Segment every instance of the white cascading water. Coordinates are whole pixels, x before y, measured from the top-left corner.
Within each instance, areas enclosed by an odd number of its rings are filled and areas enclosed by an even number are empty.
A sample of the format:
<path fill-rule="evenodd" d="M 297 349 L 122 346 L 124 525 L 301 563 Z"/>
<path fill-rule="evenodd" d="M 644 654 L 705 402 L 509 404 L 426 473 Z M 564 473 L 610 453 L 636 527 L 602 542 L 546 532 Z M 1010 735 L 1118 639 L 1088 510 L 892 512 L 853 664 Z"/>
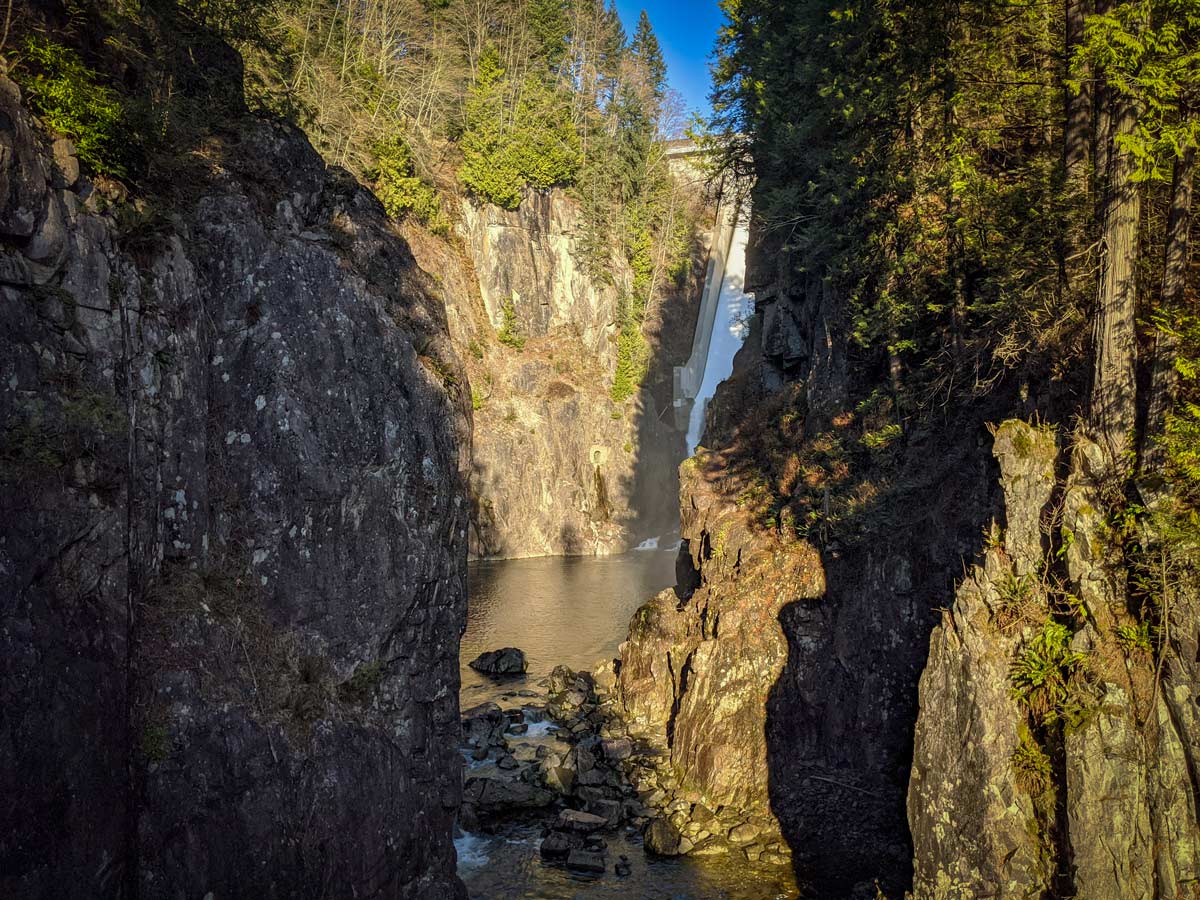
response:
<path fill-rule="evenodd" d="M 489 862 L 485 847 L 486 840 L 482 837 L 468 832 L 462 831 L 457 834 L 453 841 L 457 855 L 457 867 L 460 874 L 482 866 Z"/>
<path fill-rule="evenodd" d="M 736 222 L 724 271 L 702 382 L 690 413 L 687 435 L 688 456 L 694 455 L 702 437 L 706 407 L 718 385 L 732 373 L 734 356 L 741 347 L 748 332 L 747 320 L 752 310 L 752 297 L 744 292 L 748 230 L 748 218 L 744 210 Z"/>

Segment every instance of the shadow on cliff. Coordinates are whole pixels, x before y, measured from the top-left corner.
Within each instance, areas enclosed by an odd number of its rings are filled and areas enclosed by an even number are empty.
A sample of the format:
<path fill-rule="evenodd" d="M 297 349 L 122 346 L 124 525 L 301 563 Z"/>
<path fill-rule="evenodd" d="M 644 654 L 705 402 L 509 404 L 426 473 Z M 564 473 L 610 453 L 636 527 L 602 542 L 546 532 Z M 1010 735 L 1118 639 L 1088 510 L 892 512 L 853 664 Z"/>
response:
<path fill-rule="evenodd" d="M 629 497 L 629 509 L 619 516 L 618 524 L 627 531 L 634 545 L 648 538 L 660 538 L 664 548 L 679 535 L 679 486 L 678 467 L 687 456 L 686 423 L 677 423 L 674 405 L 674 368 L 685 364 L 690 356 L 708 261 L 707 247 L 698 232 L 691 240 L 691 266 L 685 277 L 665 291 L 643 326 L 649 349 L 646 374 L 641 390 L 629 408 L 637 437 L 628 469 L 631 475 L 606 486 L 611 496 L 622 494 Z"/>
<path fill-rule="evenodd" d="M 938 424 L 909 421 L 862 403 L 830 416 L 807 415 L 802 386 L 790 385 L 769 395 L 754 364 L 737 367 L 714 401 L 707 436 L 724 450 L 705 454 L 705 473 L 726 497 L 735 498 L 766 547 L 785 546 L 795 533 L 818 550 L 827 583 L 822 598 L 787 602 L 777 618 L 787 642 L 787 662 L 767 694 L 765 726 L 770 804 L 792 853 L 798 882 L 821 898 L 875 897 L 875 881 L 888 896 L 902 896 L 912 883 L 912 848 L 907 819 L 906 797 L 918 703 L 917 688 L 940 609 L 952 604 L 956 580 L 981 548 L 985 523 L 1003 517 L 986 423 L 1012 407 L 1001 399 L 947 414 Z M 757 323 L 744 351 L 748 359 L 759 356 Z"/>

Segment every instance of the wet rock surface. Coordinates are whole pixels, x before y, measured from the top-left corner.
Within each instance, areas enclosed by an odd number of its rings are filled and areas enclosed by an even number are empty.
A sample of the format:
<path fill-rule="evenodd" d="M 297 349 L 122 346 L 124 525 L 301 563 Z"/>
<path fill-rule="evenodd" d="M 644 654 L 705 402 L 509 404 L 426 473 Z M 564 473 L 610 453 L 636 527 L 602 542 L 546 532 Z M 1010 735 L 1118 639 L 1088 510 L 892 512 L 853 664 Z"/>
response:
<path fill-rule="evenodd" d="M 535 815 L 543 828 L 538 851 L 542 860 L 581 873 L 627 877 L 631 871 L 629 859 L 609 859 L 608 846 L 617 835 L 633 835 L 650 855 L 671 856 L 737 853 L 750 863 L 783 866 L 791 859 L 777 836 L 770 849 L 741 847 L 728 836 L 757 835 L 768 831 L 765 824 L 751 824 L 735 808 L 704 804 L 695 792 L 684 790 L 662 769 L 663 748 L 629 733 L 614 698 L 597 686 L 613 680 L 613 664 L 610 660 L 591 673 L 557 667 L 543 683 L 545 705 L 534 703 L 506 709 L 489 703 L 463 713 L 464 756 L 469 758 L 462 820 L 485 830 L 502 828 L 507 820 Z M 532 722 L 543 732 L 531 740 L 517 732 Z"/>
<path fill-rule="evenodd" d="M 509 647 L 481 654 L 469 664 L 472 669 L 494 677 L 521 674 L 527 670 L 527 665 L 524 653 L 517 648 Z"/>

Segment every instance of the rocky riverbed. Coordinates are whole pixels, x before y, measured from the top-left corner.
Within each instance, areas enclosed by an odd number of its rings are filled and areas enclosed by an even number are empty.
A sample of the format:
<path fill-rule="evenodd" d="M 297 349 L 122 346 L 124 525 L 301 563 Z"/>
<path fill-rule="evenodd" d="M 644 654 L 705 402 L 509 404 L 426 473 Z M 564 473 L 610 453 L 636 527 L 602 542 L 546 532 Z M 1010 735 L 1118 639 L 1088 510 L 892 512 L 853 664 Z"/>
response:
<path fill-rule="evenodd" d="M 624 721 L 616 695 L 616 657 L 632 616 L 646 598 L 674 582 L 674 553 L 661 552 L 597 559 L 534 559 L 472 565 L 467 635 L 463 635 L 462 745 L 464 796 L 458 839 L 458 870 L 475 900 L 631 897 L 760 900 L 798 896 L 786 847 L 764 822 L 750 821 L 736 809 L 723 807 L 671 775 L 664 746 Z M 527 673 L 492 677 L 479 670 L 501 659 L 514 661 L 517 647 L 527 662 Z"/>
<path fill-rule="evenodd" d="M 789 850 L 767 823 L 749 820 L 737 810 L 712 803 L 696 789 L 680 784 L 665 766 L 665 749 L 627 728 L 611 692 L 617 680 L 611 660 L 586 673 L 559 666 L 534 689 L 522 687 L 500 698 L 509 702 L 487 702 L 463 712 L 464 755 L 466 771 L 460 826 L 470 833 L 495 833 L 507 827 L 538 825 L 539 855 L 546 864 L 593 876 L 624 878 L 632 874 L 638 852 L 653 857 L 734 857 L 738 862 L 764 870 L 763 885 L 790 879 Z"/>

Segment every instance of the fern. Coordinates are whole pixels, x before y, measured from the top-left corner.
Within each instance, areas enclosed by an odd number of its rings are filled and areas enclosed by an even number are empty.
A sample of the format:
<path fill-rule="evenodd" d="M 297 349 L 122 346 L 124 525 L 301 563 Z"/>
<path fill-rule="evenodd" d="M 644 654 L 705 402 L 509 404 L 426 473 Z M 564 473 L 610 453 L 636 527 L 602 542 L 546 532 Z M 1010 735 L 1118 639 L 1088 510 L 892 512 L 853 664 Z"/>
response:
<path fill-rule="evenodd" d="M 1054 723 L 1060 719 L 1070 699 L 1070 680 L 1072 675 L 1079 670 L 1086 660 L 1086 653 L 1070 650 L 1071 633 L 1066 626 L 1049 619 L 1037 635 L 1019 652 L 1010 669 L 1010 679 L 1013 697 L 1030 711 L 1035 720 L 1044 725 Z"/>

